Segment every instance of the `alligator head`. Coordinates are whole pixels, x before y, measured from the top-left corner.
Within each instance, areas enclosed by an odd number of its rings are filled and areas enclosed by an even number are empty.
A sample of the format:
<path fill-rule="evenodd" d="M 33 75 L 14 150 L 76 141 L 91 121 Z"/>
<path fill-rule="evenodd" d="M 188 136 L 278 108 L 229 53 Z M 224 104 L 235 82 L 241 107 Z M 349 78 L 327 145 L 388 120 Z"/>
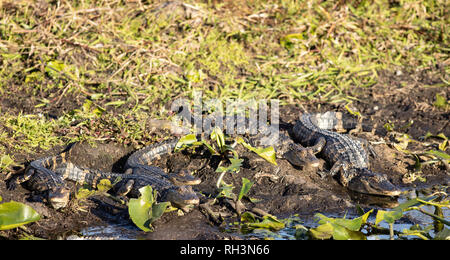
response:
<path fill-rule="evenodd" d="M 320 162 L 318 158 L 316 157 L 313 150 L 308 148 L 306 148 L 302 147 L 298 145 L 290 148 L 283 156 L 286 159 L 293 165 L 298 166 L 310 168 L 316 168 L 320 166 Z"/>
<path fill-rule="evenodd" d="M 60 186 L 56 188 L 48 191 L 48 200 L 51 205 L 54 209 L 58 209 L 66 207 L 69 201 L 70 195 L 70 191 L 67 187 L 61 186 Z"/>
<path fill-rule="evenodd" d="M 358 192 L 372 195 L 391 196 L 397 196 L 402 192 L 390 182 L 385 174 L 375 173 L 367 169 L 354 169 L 359 171 L 357 174 L 352 174 L 353 176 L 351 179 L 346 181 L 346 185 L 348 189 Z"/>
<path fill-rule="evenodd" d="M 182 170 L 176 173 L 169 173 L 168 175 L 170 180 L 176 185 L 197 185 L 201 183 L 201 179 L 198 178 L 194 176 L 187 170 Z"/>
<path fill-rule="evenodd" d="M 199 203 L 199 199 L 196 193 L 193 191 L 191 186 L 175 186 L 175 188 L 168 190 L 164 195 L 162 199 L 165 201 L 168 201 L 175 206 L 185 211 L 186 211 L 188 205 L 198 205 Z"/>

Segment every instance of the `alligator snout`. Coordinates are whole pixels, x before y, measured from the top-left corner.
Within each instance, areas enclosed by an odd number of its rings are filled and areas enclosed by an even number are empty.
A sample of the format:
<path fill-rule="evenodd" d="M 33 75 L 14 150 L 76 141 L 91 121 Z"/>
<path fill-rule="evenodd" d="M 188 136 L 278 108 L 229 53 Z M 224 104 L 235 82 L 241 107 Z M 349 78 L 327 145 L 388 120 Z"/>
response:
<path fill-rule="evenodd" d="M 385 174 L 375 173 L 368 171 L 360 174 L 352 178 L 348 183 L 348 189 L 361 193 L 369 194 L 373 195 L 390 196 L 397 196 L 401 194 L 401 190 L 398 189 L 395 185 L 390 182 Z"/>

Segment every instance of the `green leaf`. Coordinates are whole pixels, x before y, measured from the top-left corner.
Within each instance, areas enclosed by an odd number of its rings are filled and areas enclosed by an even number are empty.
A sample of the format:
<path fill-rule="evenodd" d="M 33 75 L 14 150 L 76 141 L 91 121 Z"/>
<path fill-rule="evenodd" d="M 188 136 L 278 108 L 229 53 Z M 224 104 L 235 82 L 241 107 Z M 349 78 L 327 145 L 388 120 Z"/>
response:
<path fill-rule="evenodd" d="M 402 203 L 393 209 L 395 211 L 404 211 L 411 207 L 415 206 L 420 204 L 419 200 L 416 198 L 414 198 Z"/>
<path fill-rule="evenodd" d="M 21 240 L 47 240 L 42 238 L 41 238 L 33 236 L 34 235 L 24 234 L 18 239 Z"/>
<path fill-rule="evenodd" d="M 171 205 L 170 202 L 160 202 L 162 203 L 157 203 L 153 205 L 151 215 L 151 217 L 148 221 L 149 225 L 150 224 L 162 216 L 167 208 Z"/>
<path fill-rule="evenodd" d="M 242 180 L 242 186 L 240 192 L 238 196 L 238 200 L 241 200 L 243 196 L 245 196 L 247 194 L 254 183 L 249 180 L 248 179 L 243 177 Z"/>
<path fill-rule="evenodd" d="M 416 236 L 424 240 L 430 240 L 424 235 L 429 235 L 429 231 L 433 228 L 432 225 L 427 226 L 425 229 L 423 229 L 417 224 L 412 226 L 408 229 L 403 229 L 402 232 L 402 236 Z"/>
<path fill-rule="evenodd" d="M 308 228 L 300 224 L 296 224 L 298 225 L 295 225 L 295 235 L 294 235 L 297 240 L 307 240 L 308 238 L 307 233 L 308 235 Z"/>
<path fill-rule="evenodd" d="M 174 149 L 175 152 L 177 152 L 184 148 L 188 146 L 190 146 L 196 142 L 197 142 L 197 139 L 195 134 L 189 134 L 180 138 L 177 143 Z"/>
<path fill-rule="evenodd" d="M 290 49 L 295 45 L 295 43 L 300 41 L 303 40 L 303 35 L 299 33 L 292 33 L 294 34 L 289 34 L 282 37 L 281 36 L 280 42 L 281 46 L 289 50 Z"/>
<path fill-rule="evenodd" d="M 33 222 L 40 220 L 40 215 L 31 207 L 22 203 L 11 201 L 1 204 L 0 205 L 0 230 L 5 230 L 14 228 Z"/>
<path fill-rule="evenodd" d="M 333 225 L 332 223 L 333 227 L 333 239 L 336 240 L 366 240 L 366 238 L 364 234 L 362 232 L 358 231 L 350 230 L 342 226 L 338 225 Z"/>
<path fill-rule="evenodd" d="M 447 153 L 436 150 L 429 150 L 431 151 L 426 151 L 425 154 L 437 157 L 440 159 L 448 161 L 450 161 L 450 155 L 447 154 Z"/>
<path fill-rule="evenodd" d="M 96 192 L 95 190 L 91 190 L 86 188 L 80 188 L 77 193 L 75 193 L 76 200 L 77 199 L 85 199 L 89 197 L 90 196 L 94 195 Z"/>
<path fill-rule="evenodd" d="M 216 172 L 239 172 L 240 169 L 242 165 L 243 159 L 235 158 L 230 158 L 231 165 L 227 166 L 228 167 L 219 166 L 216 170 Z"/>
<path fill-rule="evenodd" d="M 219 155 L 219 151 L 218 153 L 210 144 L 203 140 L 202 139 L 201 143 L 206 146 L 209 151 L 212 155 Z M 194 144 L 195 146 L 195 143 Z"/>
<path fill-rule="evenodd" d="M 320 240 L 329 239 L 332 237 L 334 230 L 334 229 L 331 223 L 329 222 L 326 223 L 319 226 L 315 228 L 311 228 L 309 231 L 312 237 L 316 239 L 322 239 Z"/>
<path fill-rule="evenodd" d="M 118 100 L 116 101 L 112 101 L 105 104 L 105 106 L 112 106 L 119 107 L 127 103 L 125 102 L 127 101 L 122 100 Z"/>
<path fill-rule="evenodd" d="M 146 232 L 153 231 L 151 224 L 163 214 L 166 209 L 170 204 L 170 202 L 156 203 L 156 190 L 154 194 L 151 185 L 148 185 L 139 189 L 141 196 L 137 199 L 130 199 L 128 204 L 129 214 L 133 222 L 138 227 L 142 230 Z"/>
<path fill-rule="evenodd" d="M 243 212 L 245 213 L 241 214 L 241 222 L 250 223 L 256 223 L 257 221 L 257 220 L 254 214 L 253 214 L 249 212 Z"/>
<path fill-rule="evenodd" d="M 14 160 L 12 160 L 10 156 L 6 154 L 0 157 L 0 169 L 3 170 L 7 168 L 9 166 L 13 164 L 14 164 Z"/>
<path fill-rule="evenodd" d="M 320 219 L 318 223 L 321 224 L 328 222 L 344 227 L 352 231 L 357 231 L 361 229 L 362 224 L 366 223 L 368 217 L 373 211 L 373 209 L 359 217 L 353 219 L 337 218 L 330 218 L 323 215 L 319 213 L 315 214 L 315 218 L 316 217 Z"/>
<path fill-rule="evenodd" d="M 390 224 L 392 224 L 403 216 L 403 212 L 401 210 L 387 211 L 382 210 L 378 210 L 376 217 L 375 224 L 376 225 L 378 225 L 383 220 Z"/>
<path fill-rule="evenodd" d="M 271 146 L 263 148 L 257 147 L 259 148 L 255 148 L 251 146 L 251 145 L 247 143 L 240 137 L 237 140 L 237 142 L 241 144 L 248 149 L 253 152 L 254 152 L 267 161 L 275 165 L 277 165 L 276 158 L 276 153 L 273 147 Z"/>
<path fill-rule="evenodd" d="M 312 231 L 313 237 L 320 239 L 328 239 L 332 236 L 336 240 L 365 240 L 366 238 L 364 234 L 359 231 L 364 223 L 366 223 L 368 217 L 373 210 L 371 210 L 359 217 L 353 219 L 337 218 L 331 218 L 319 213 L 315 214 L 315 217 L 319 219 L 318 223 L 322 225 Z"/>
<path fill-rule="evenodd" d="M 363 116 L 357 111 L 353 111 L 349 106 L 349 104 L 346 104 L 345 107 L 347 111 L 351 114 L 355 116 L 359 117 Z"/>
<path fill-rule="evenodd" d="M 48 62 L 45 68 L 45 72 L 47 72 L 52 78 L 56 78 L 59 77 L 61 72 L 63 72 L 66 66 L 63 61 L 55 60 Z"/>
<path fill-rule="evenodd" d="M 437 93 L 436 95 L 436 99 L 434 103 L 432 104 L 435 106 L 439 108 L 447 108 L 445 107 L 449 104 L 448 103 L 445 97 L 444 97 Z"/>
<path fill-rule="evenodd" d="M 226 184 L 225 182 L 221 181 L 220 184 L 219 188 L 218 186 L 219 192 L 217 198 L 224 197 L 229 198 L 234 200 L 235 199 L 235 195 L 232 191 L 234 187 L 232 184 Z"/>
<path fill-rule="evenodd" d="M 248 212 L 244 212 L 241 217 L 241 222 L 243 222 L 243 228 L 246 229 L 267 229 L 273 231 L 277 231 L 284 228 L 285 224 L 277 219 L 276 217 L 270 215 L 264 216 L 262 221 L 258 221 L 254 215 Z"/>
<path fill-rule="evenodd" d="M 112 188 L 114 186 L 110 183 L 112 182 L 108 179 L 101 179 L 99 183 L 97 185 L 97 190 L 101 192 L 106 192 Z"/>
<path fill-rule="evenodd" d="M 216 140 L 216 142 L 218 146 L 220 151 L 223 153 L 226 149 L 225 141 L 225 137 L 223 132 L 219 127 L 215 127 L 213 131 L 211 132 L 210 137 L 212 140 Z"/>
<path fill-rule="evenodd" d="M 271 145 L 270 147 L 260 148 L 255 148 L 253 151 L 261 157 L 265 159 L 267 161 L 275 165 L 277 165 L 276 158 L 276 154 L 274 149 Z"/>
<path fill-rule="evenodd" d="M 394 124 L 390 123 L 386 123 L 382 126 L 386 129 L 386 131 L 390 132 L 394 131 Z"/>
<path fill-rule="evenodd" d="M 448 142 L 448 138 L 442 133 L 437 134 L 439 135 L 434 135 L 429 132 L 428 131 L 424 137 L 424 140 L 426 140 L 431 137 L 443 139 L 443 142 L 439 144 L 438 148 L 440 149 L 438 150 L 445 151 L 447 148 Z"/>
<path fill-rule="evenodd" d="M 233 172 L 239 172 L 240 169 L 242 165 L 242 163 L 244 160 L 245 159 L 233 158 L 228 159 L 230 160 L 231 164 L 228 168 L 228 171 Z"/>

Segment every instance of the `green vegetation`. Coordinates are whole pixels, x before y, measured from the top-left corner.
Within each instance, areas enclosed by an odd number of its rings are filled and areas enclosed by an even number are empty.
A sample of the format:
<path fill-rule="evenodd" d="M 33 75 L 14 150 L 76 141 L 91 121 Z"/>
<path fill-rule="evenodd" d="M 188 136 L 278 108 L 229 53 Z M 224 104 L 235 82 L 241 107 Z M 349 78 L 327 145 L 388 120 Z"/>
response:
<path fill-rule="evenodd" d="M 157 194 L 156 191 L 153 191 L 151 186 L 149 185 L 139 189 L 141 196 L 137 199 L 130 199 L 128 206 L 128 210 L 130 217 L 133 222 L 137 226 L 144 231 L 151 231 L 154 229 L 151 225 L 152 222 L 161 217 L 166 209 L 170 204 L 169 202 L 156 203 Z"/>
<path fill-rule="evenodd" d="M 249 212 L 245 212 L 238 223 L 231 223 L 230 228 L 234 229 L 238 229 L 245 234 L 249 233 L 258 234 L 266 238 L 282 238 L 277 231 L 284 230 L 284 233 L 292 233 L 289 237 L 283 238 L 298 239 L 317 239 L 322 240 L 326 239 L 343 240 L 365 240 L 374 236 L 383 235 L 391 239 L 406 239 L 417 238 L 427 240 L 431 239 L 440 240 L 446 240 L 450 239 L 450 222 L 442 217 L 443 208 L 450 208 L 448 197 L 440 201 L 439 195 L 432 195 L 427 197 L 411 199 L 388 211 L 382 210 L 378 210 L 373 219 L 368 218 L 373 214 L 373 208 L 367 212 L 363 212 L 359 207 L 360 216 L 352 219 L 344 217 L 340 218 L 328 217 L 318 212 L 315 216 L 318 225 L 314 227 L 310 227 L 300 224 L 302 221 L 296 216 L 280 220 L 270 215 L 260 218 Z M 403 217 L 407 211 L 412 211 L 432 217 L 434 221 L 430 224 L 420 225 L 410 225 L 399 232 L 395 227 L 397 221 Z M 434 207 L 434 212 L 430 212 L 424 209 L 424 205 Z M 389 228 L 385 228 L 379 224 L 385 222 L 389 224 Z"/>
<path fill-rule="evenodd" d="M 201 1 L 189 0 L 162 6 L 163 1 L 10 1 L 0 1 L 0 135 L 0 172 L 8 172 L 18 162 L 52 147 L 82 140 L 113 141 L 138 148 L 157 138 L 146 127 L 149 118 L 166 119 L 170 116 L 168 108 L 173 100 L 180 97 L 192 98 L 194 91 L 201 91 L 205 100 L 216 98 L 224 102 L 228 99 L 279 99 L 282 105 L 324 102 L 348 104 L 357 99 L 362 90 L 378 85 L 381 74 L 393 71 L 434 74 L 439 80 L 434 84 L 444 88 L 449 86 L 449 5 L 447 0 L 299 1 L 292 0 L 218 1 Z M 442 134 L 433 133 L 425 136 L 425 140 L 438 139 L 438 147 L 419 152 L 408 150 L 408 144 L 418 142 L 405 135 L 398 135 L 395 148 L 416 158 L 417 175 L 424 164 L 443 163 L 448 169 L 448 138 Z M 220 154 L 233 151 L 219 134 L 215 138 L 217 146 L 204 143 L 211 151 Z M 433 109 L 449 110 L 449 100 L 437 93 L 435 99 L 428 102 Z M 240 170 L 240 160 L 236 154 L 227 167 L 217 168 L 223 174 Z M 268 149 L 250 148 L 244 141 L 237 141 L 270 162 L 274 153 Z M 242 192 L 236 197 L 243 198 L 251 185 L 243 180 Z M 385 126 L 388 131 L 405 132 L 387 121 Z M 230 189 L 219 178 L 218 185 L 225 192 Z M 265 222 L 261 218 L 251 223 Z"/>
<path fill-rule="evenodd" d="M 284 104 L 316 100 L 347 103 L 357 98 L 358 89 L 375 85 L 381 71 L 400 69 L 428 70 L 443 65 L 442 81 L 445 87 L 449 81 L 443 76 L 449 74 L 448 57 L 448 2 L 443 0 L 415 1 L 411 0 L 389 1 L 384 0 L 345 2 L 297 1 L 290 0 L 213 3 L 193 1 L 163 5 L 159 2 L 142 4 L 138 1 L 121 1 L 101 0 L 65 2 L 3 1 L 0 6 L 0 93 L 11 102 L 2 104 L 0 140 L 7 144 L 0 146 L 0 152 L 12 155 L 20 150 L 29 152 L 79 140 L 111 140 L 139 146 L 154 138 L 145 131 L 145 119 L 167 117 L 167 105 L 177 96 L 191 97 L 194 90 L 202 91 L 205 99 L 217 98 L 224 100 L 231 98 L 278 98 Z M 435 107 L 447 106 L 447 101 L 436 95 Z"/>
<path fill-rule="evenodd" d="M 2 203 L 0 205 L 0 230 L 4 230 L 11 229 L 33 222 L 40 220 L 40 215 L 31 207 L 22 203 L 17 202 L 13 201 Z M 0 203 L 2 199 L 0 196 Z"/>
<path fill-rule="evenodd" d="M 227 160 L 221 160 L 216 170 L 217 173 L 221 173 L 218 178 L 216 186 L 219 191 L 218 197 L 226 197 L 235 200 L 240 201 L 244 195 L 248 193 L 253 183 L 246 178 L 242 178 L 242 186 L 239 195 L 237 196 L 232 192 L 233 186 L 228 184 L 223 181 L 223 177 L 227 172 L 232 173 L 238 173 L 244 160 L 239 158 L 238 152 L 234 149 L 234 145 L 240 144 L 249 150 L 257 154 L 271 163 L 276 165 L 276 157 L 274 148 L 272 147 L 260 148 L 262 147 L 255 148 L 245 142 L 242 137 L 231 138 L 227 138 L 224 134 L 221 129 L 216 127 L 211 133 L 209 140 L 202 140 L 198 141 L 195 135 L 191 134 L 181 137 L 175 148 L 175 152 L 185 149 L 194 149 L 199 146 L 203 145 L 207 147 L 212 156 L 219 156 Z M 228 161 L 229 165 L 225 167 L 221 165 L 224 161 Z M 233 158 L 228 158 L 229 153 L 233 155 Z M 234 141 L 233 145 L 226 144 Z"/>

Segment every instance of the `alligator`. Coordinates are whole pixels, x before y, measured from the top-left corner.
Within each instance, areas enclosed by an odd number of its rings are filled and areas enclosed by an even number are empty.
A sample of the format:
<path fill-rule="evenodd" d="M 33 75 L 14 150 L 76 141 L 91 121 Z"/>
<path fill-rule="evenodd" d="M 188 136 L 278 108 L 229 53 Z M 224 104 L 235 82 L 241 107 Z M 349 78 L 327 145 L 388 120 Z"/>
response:
<path fill-rule="evenodd" d="M 201 179 L 194 176 L 187 170 L 185 169 L 175 173 L 170 173 L 166 174 L 161 168 L 149 165 L 155 160 L 160 159 L 161 156 L 165 154 L 171 154 L 179 140 L 179 138 L 173 138 L 168 140 L 161 143 L 158 143 L 147 146 L 140 150 L 136 151 L 129 156 L 126 162 L 125 167 L 125 173 L 133 174 L 137 172 L 150 174 L 163 177 L 169 180 L 176 185 L 196 185 L 200 183 Z"/>
<path fill-rule="evenodd" d="M 350 137 L 350 136 L 337 133 L 329 130 L 346 128 L 342 112 L 331 112 L 312 114 L 305 113 L 300 115 L 300 119 L 295 124 L 292 130 L 295 139 L 312 150 L 315 153 L 319 153 L 332 166 L 328 174 L 332 176 L 339 175 L 339 180 L 342 185 L 350 190 L 366 194 L 388 196 L 397 196 L 402 192 L 390 182 L 385 174 L 372 172 L 369 168 L 369 160 L 368 155 L 364 146 L 368 144 L 362 140 L 358 140 Z M 368 146 L 370 152 L 374 153 Z"/>
<path fill-rule="evenodd" d="M 24 174 L 15 176 L 8 180 L 7 185 L 8 190 L 15 190 L 18 184 L 24 183 L 27 189 L 37 192 L 45 193 L 45 195 L 47 200 L 53 208 L 58 209 L 67 206 L 70 195 L 70 191 L 63 179 L 59 175 L 43 166 L 53 159 L 52 157 L 46 157 L 31 162 L 29 166 L 25 170 Z"/>
<path fill-rule="evenodd" d="M 8 189 L 14 189 L 18 183 L 25 183 L 28 189 L 33 191 L 46 192 L 48 201 L 53 208 L 58 209 L 67 206 L 70 195 L 70 191 L 65 184 L 65 180 L 68 180 L 87 184 L 95 188 L 100 180 L 105 179 L 109 179 L 113 185 L 112 192 L 119 196 L 123 196 L 138 197 L 140 194 L 139 189 L 147 185 L 158 191 L 159 195 L 161 201 L 169 201 L 173 205 L 181 209 L 186 211 L 189 205 L 195 205 L 199 203 L 199 199 L 190 186 L 176 186 L 164 176 L 164 171 L 158 167 L 138 168 L 133 169 L 132 174 L 122 174 L 105 172 L 79 167 L 66 160 L 66 155 L 71 152 L 64 152 L 56 156 L 45 157 L 31 162 L 23 175 L 17 175 L 8 181 Z"/>
<path fill-rule="evenodd" d="M 313 169 L 318 168 L 321 164 L 319 160 L 315 155 L 318 152 L 308 147 L 304 147 L 300 144 L 294 142 L 290 136 L 279 132 L 279 125 L 268 125 L 238 114 L 230 116 L 225 116 L 220 112 L 211 113 L 200 120 L 196 120 L 190 111 L 185 111 L 179 114 L 196 128 L 200 133 L 199 138 L 208 139 L 211 132 L 217 127 L 227 134 L 232 137 L 237 135 L 246 136 L 247 141 L 253 146 L 272 146 L 276 153 L 276 157 L 288 160 L 294 166 Z M 173 145 L 175 148 L 176 141 Z"/>
<path fill-rule="evenodd" d="M 118 196 L 140 197 L 140 189 L 145 186 L 149 185 L 158 192 L 160 202 L 161 201 L 168 201 L 174 206 L 183 210 L 183 211 L 187 211 L 189 206 L 199 204 L 199 199 L 196 194 L 189 185 L 183 185 L 177 186 L 164 177 L 157 174 L 149 174 L 148 171 L 140 168 L 134 168 L 132 174 L 124 174 L 107 172 L 79 167 L 68 161 L 67 163 L 58 165 L 54 170 L 58 174 L 64 179 L 86 184 L 90 185 L 91 187 L 96 188 L 100 180 L 107 179 L 113 184 L 112 193 Z"/>

